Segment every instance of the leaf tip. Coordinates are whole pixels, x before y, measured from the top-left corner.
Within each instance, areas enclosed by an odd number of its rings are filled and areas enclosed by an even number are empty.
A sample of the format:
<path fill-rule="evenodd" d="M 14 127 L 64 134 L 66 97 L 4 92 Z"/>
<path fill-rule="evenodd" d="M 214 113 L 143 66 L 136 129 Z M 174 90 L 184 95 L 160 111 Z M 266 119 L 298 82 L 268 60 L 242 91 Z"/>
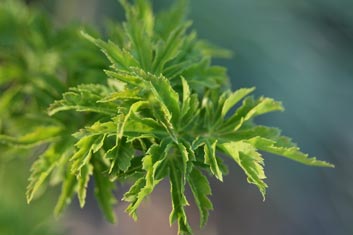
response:
<path fill-rule="evenodd" d="M 96 39 L 87 33 L 83 30 L 80 30 L 80 32 L 81 36 L 82 36 L 89 41 L 93 43 L 95 43 Z"/>
<path fill-rule="evenodd" d="M 28 194 L 30 193 L 26 193 L 26 200 L 27 204 L 30 204 L 33 198 L 33 197 L 32 193 Z"/>
<path fill-rule="evenodd" d="M 84 208 L 85 204 L 85 199 L 81 197 L 79 197 L 79 202 L 80 208 Z"/>

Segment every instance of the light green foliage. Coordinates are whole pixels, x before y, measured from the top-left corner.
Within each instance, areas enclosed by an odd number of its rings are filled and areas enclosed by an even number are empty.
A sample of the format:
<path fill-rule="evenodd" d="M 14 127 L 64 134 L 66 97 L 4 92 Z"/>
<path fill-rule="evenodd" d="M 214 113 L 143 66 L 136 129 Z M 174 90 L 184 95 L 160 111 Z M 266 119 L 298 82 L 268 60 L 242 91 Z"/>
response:
<path fill-rule="evenodd" d="M 122 25 L 116 25 L 116 30 L 112 41 L 105 41 L 83 31 L 82 35 L 101 49 L 111 64 L 105 71 L 107 78 L 99 82 L 71 87 L 56 101 L 49 106 L 50 123 L 58 123 L 59 133 L 55 132 L 51 135 L 39 135 L 37 140 L 30 139 L 28 145 L 41 144 L 45 141 L 49 146 L 34 164 L 27 195 L 29 201 L 55 168 L 61 168 L 62 192 L 55 211 L 60 213 L 76 192 L 82 207 L 85 201 L 86 191 L 90 178 L 94 177 L 96 197 L 106 217 L 111 221 L 115 221 L 113 207 L 116 201 L 113 192 L 116 181 L 130 180 L 134 183 L 122 199 L 130 204 L 126 211 L 137 220 L 137 210 L 143 201 L 163 179 L 169 179 L 171 192 L 172 206 L 169 223 L 178 222 L 179 234 L 192 234 L 185 211 L 188 201 L 185 195 L 185 188 L 190 187 L 200 213 L 200 226 L 206 225 L 209 212 L 213 207 L 209 198 L 211 191 L 209 183 L 205 174 L 215 177 L 221 181 L 228 170 L 221 159 L 228 156 L 237 163 L 244 172 L 249 182 L 256 185 L 264 197 L 266 192 L 264 165 L 264 158 L 258 151 L 273 153 L 308 165 L 332 167 L 329 163 L 310 158 L 299 150 L 287 137 L 283 137 L 277 129 L 256 125 L 253 118 L 270 112 L 283 110 L 281 103 L 270 98 L 249 96 L 255 88 L 244 88 L 233 92 L 229 91 L 229 82 L 224 68 L 211 65 L 211 59 L 216 56 L 229 56 L 227 52 L 197 39 L 196 34 L 189 29 L 191 24 L 185 20 L 185 1 L 179 1 L 168 11 L 154 15 L 149 1 L 137 0 L 135 5 L 123 0 L 121 1 L 126 13 L 126 22 Z M 39 127 L 53 129 L 53 124 Z M 23 142 L 27 138 L 21 137 L 16 141 Z M 3 137 L 3 142 L 13 140 Z"/>
<path fill-rule="evenodd" d="M 83 83 L 98 83 L 105 77 L 102 69 L 106 67 L 106 61 L 97 48 L 80 35 L 79 30 L 83 26 L 73 25 L 67 26 L 57 29 L 44 13 L 34 8 L 27 7 L 22 1 L 12 0 L 1 0 L 0 5 L 0 149 L 0 202 L 1 206 L 0 221 L 0 234 L 58 234 L 53 230 L 60 231 L 52 225 L 48 214 L 52 207 L 51 203 L 55 198 L 54 194 L 46 195 L 40 203 L 29 206 L 23 203 L 27 173 L 35 155 L 41 154 L 32 167 L 27 193 L 27 200 L 30 201 L 36 196 L 42 195 L 48 182 L 53 185 L 62 182 L 63 177 L 75 140 L 71 135 L 77 129 L 85 115 L 63 114 L 60 119 L 49 118 L 46 113 L 47 106 L 57 99 L 71 86 Z M 81 199 L 85 194 L 85 182 L 81 181 Z M 87 29 L 91 33 L 97 35 L 94 31 Z"/>
<path fill-rule="evenodd" d="M 44 113 L 46 108 L 55 100 L 60 98 L 69 87 L 91 82 L 98 83 L 104 79 L 103 70 L 107 64 L 97 48 L 80 35 L 79 30 L 82 26 L 71 25 L 57 29 L 46 15 L 39 11 L 25 6 L 18 0 L 2 0 L 0 4 L 0 91 L 0 134 L 19 136 L 25 133 L 31 132 L 33 127 L 37 126 L 40 122 L 47 124 L 55 120 L 48 119 Z M 89 29 L 90 34 L 98 35 L 94 31 Z"/>

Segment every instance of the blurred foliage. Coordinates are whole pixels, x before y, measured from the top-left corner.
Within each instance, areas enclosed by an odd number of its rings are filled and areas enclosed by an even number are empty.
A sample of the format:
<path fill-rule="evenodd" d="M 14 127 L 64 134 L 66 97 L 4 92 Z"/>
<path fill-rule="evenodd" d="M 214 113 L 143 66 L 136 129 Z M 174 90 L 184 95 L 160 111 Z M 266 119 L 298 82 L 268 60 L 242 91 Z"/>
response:
<path fill-rule="evenodd" d="M 0 2 L 0 127 L 0 135 L 22 136 L 40 124 L 46 123 L 45 112 L 46 107 L 56 99 L 70 86 L 86 82 L 99 82 L 103 75 L 102 71 L 105 61 L 96 48 L 79 35 L 79 25 L 72 25 L 57 29 L 45 13 L 33 8 L 29 8 L 20 1 L 12 0 L 5 0 Z M 42 151 L 45 146 L 28 150 L 24 150 L 16 148 L 9 149 L 0 144 L 0 208 L 0 235 L 39 234 L 57 234 L 50 223 L 53 193 L 45 197 L 42 201 L 28 207 L 24 201 L 25 189 L 27 182 L 27 173 L 33 156 Z M 93 34 L 97 34 L 89 29 L 85 29 Z M 71 116 L 67 116 L 67 121 L 71 120 Z"/>
<path fill-rule="evenodd" d="M 46 107 L 61 95 L 68 87 L 82 83 L 99 82 L 103 77 L 103 71 L 105 61 L 96 48 L 79 35 L 80 26 L 70 25 L 57 30 L 45 14 L 36 10 L 26 7 L 18 1 L 7 0 L 1 2 L 0 23 L 1 36 L 0 41 L 0 88 L 2 92 L 0 99 L 0 133 L 15 135 L 21 135 L 34 126 L 28 122 L 41 122 L 46 120 L 37 120 L 38 116 L 44 117 Z M 95 35 L 98 34 L 87 28 L 87 30 Z"/>
<path fill-rule="evenodd" d="M 17 159 L 13 161 L 5 161 L 1 155 L 0 162 L 0 211 L 0 234 L 3 235 L 52 235 L 63 234 L 57 225 L 55 225 L 52 213 L 52 209 L 53 203 L 52 198 L 55 194 L 51 193 L 47 194 L 39 201 L 29 206 L 25 201 L 25 190 L 27 183 L 27 176 L 23 173 L 28 171 L 29 162 L 23 159 Z"/>

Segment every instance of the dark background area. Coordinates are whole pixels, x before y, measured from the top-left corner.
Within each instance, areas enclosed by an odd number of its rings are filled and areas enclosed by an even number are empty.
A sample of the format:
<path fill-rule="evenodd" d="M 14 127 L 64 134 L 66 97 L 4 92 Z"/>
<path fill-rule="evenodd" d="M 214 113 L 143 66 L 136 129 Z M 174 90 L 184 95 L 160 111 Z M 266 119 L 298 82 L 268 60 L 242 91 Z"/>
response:
<path fill-rule="evenodd" d="M 265 155 L 268 191 L 265 203 L 255 186 L 247 184 L 246 178 L 238 166 L 229 161 L 230 173 L 222 183 L 211 180 L 215 210 L 211 213 L 210 221 L 206 228 L 195 232 L 195 234 L 215 235 L 278 235 L 333 235 L 346 235 L 353 234 L 353 185 L 352 181 L 353 151 L 353 0 L 299 0 L 295 1 L 287 0 L 223 0 L 219 1 L 203 0 L 191 0 L 189 17 L 194 21 L 193 27 L 200 37 L 234 52 L 232 60 L 220 60 L 214 62 L 228 68 L 233 88 L 257 86 L 256 95 L 262 95 L 281 100 L 286 108 L 286 112 L 270 114 L 256 121 L 260 123 L 281 128 L 284 134 L 293 138 L 304 152 L 335 164 L 337 168 L 327 169 L 307 167 L 276 156 Z M 82 210 L 73 204 L 71 211 L 62 219 L 68 234 L 78 235 L 117 234 L 176 234 L 174 225 L 170 230 L 168 223 L 168 215 L 170 211 L 169 188 L 168 182 L 163 182 L 141 209 L 139 222 L 135 223 L 123 212 L 126 205 L 121 202 L 117 208 L 120 220 L 118 225 L 107 225 L 99 211 L 91 193 L 86 208 Z M 78 0 L 42 1 L 27 1 L 42 7 L 55 17 L 55 23 L 59 26 L 72 21 L 77 21 L 94 24 L 101 28 L 107 18 L 123 19 L 123 11 L 116 0 Z M 154 5 L 157 11 L 166 7 L 173 1 L 155 0 Z M 193 227 L 197 227 L 197 211 L 192 205 L 189 211 Z M 119 197 L 128 187 L 119 186 Z"/>

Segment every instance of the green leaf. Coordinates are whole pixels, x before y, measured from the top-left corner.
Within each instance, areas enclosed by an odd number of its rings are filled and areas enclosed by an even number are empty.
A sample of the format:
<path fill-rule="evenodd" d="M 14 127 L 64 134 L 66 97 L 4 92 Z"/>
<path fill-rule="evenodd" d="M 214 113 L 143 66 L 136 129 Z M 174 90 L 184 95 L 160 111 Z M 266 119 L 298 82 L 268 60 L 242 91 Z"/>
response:
<path fill-rule="evenodd" d="M 120 2 L 124 8 L 126 13 L 127 23 L 132 22 L 142 22 L 144 27 L 139 27 L 146 30 L 146 34 L 150 35 L 153 33 L 154 23 L 154 16 L 152 10 L 151 2 L 150 1 L 142 0 L 136 0 L 135 4 L 134 5 L 130 5 L 127 0 L 120 0 Z"/>
<path fill-rule="evenodd" d="M 182 160 L 183 166 L 184 177 L 184 181 L 186 181 L 186 179 L 188 176 L 192 168 L 191 168 L 192 166 L 189 157 L 189 153 L 185 146 L 181 143 L 178 143 L 177 146 Z"/>
<path fill-rule="evenodd" d="M 153 26 L 154 22 L 150 5 L 147 1 L 143 1 L 139 0 L 135 6 L 130 6 L 126 0 L 120 0 L 125 9 L 126 13 L 127 21 L 124 25 L 125 30 L 131 42 L 132 46 L 133 53 L 139 62 L 141 67 L 146 71 L 151 71 L 152 68 L 153 48 L 150 37 L 153 30 Z"/>
<path fill-rule="evenodd" d="M 193 94 L 190 96 L 190 100 L 189 105 L 183 105 L 183 115 L 179 122 L 179 130 L 184 130 L 197 129 L 198 127 L 197 123 L 199 123 L 198 121 L 200 118 L 200 111 L 201 111 L 199 102 L 198 98 L 196 94 Z"/>
<path fill-rule="evenodd" d="M 97 85 L 90 84 L 86 85 L 81 85 L 74 88 L 70 88 L 70 91 L 63 94 L 63 99 L 56 101 L 52 104 L 50 106 L 48 110 L 48 115 L 53 115 L 59 112 L 69 110 L 75 110 L 79 112 L 94 112 L 113 116 L 117 114 L 117 108 L 114 104 L 110 103 L 103 103 L 97 104 L 98 102 L 109 94 L 109 89 L 102 85 Z"/>
<path fill-rule="evenodd" d="M 154 116 L 159 123 L 160 125 L 164 127 L 165 131 L 172 140 L 176 143 L 178 143 L 178 140 L 176 131 L 170 119 L 171 119 L 171 117 L 170 113 L 166 107 L 166 106 L 160 104 L 160 103 L 158 104 L 157 104 L 152 107 L 152 111 Z"/>
<path fill-rule="evenodd" d="M 119 172 L 115 175 L 112 175 L 109 177 L 113 180 L 119 180 L 123 181 L 125 180 L 129 180 L 134 179 L 132 180 L 137 180 L 138 178 L 145 177 L 145 171 L 143 168 L 143 163 L 142 161 L 144 156 L 135 156 L 131 161 L 131 165 L 129 169 L 125 172 Z"/>
<path fill-rule="evenodd" d="M 223 177 L 222 172 L 219 167 L 216 156 L 216 151 L 217 141 L 213 141 L 211 144 L 209 141 L 205 141 L 204 149 L 205 157 L 204 155 L 205 160 L 205 164 L 209 165 L 212 173 L 215 177 L 221 181 L 223 181 Z"/>
<path fill-rule="evenodd" d="M 71 171 L 76 174 L 80 175 L 82 167 L 89 163 L 90 159 L 92 155 L 91 147 L 95 139 L 93 138 L 96 136 L 86 136 L 82 138 L 74 145 L 78 148 L 78 149 L 71 158 L 70 161 L 72 161 L 72 166 Z"/>
<path fill-rule="evenodd" d="M 244 121 L 246 121 L 257 116 L 270 112 L 275 111 L 283 111 L 283 107 L 281 103 L 274 100 L 270 98 L 266 98 L 262 97 L 256 100 L 250 97 L 249 97 L 244 100 L 244 101 L 242 106 L 236 112 L 234 117 L 240 117 L 244 118 Z"/>
<path fill-rule="evenodd" d="M 143 168 L 146 172 L 145 181 L 146 181 L 143 187 L 141 188 L 142 183 L 134 185 L 131 189 L 136 195 L 136 190 L 138 189 L 140 190 L 134 200 L 130 204 L 127 208 L 126 211 L 131 215 L 134 220 L 137 220 L 137 216 L 136 212 L 137 208 L 141 205 L 142 201 L 149 195 L 150 195 L 155 187 L 163 178 L 167 173 L 167 169 L 165 166 L 165 161 L 168 150 L 172 146 L 169 144 L 162 144 L 160 145 L 152 145 L 149 149 L 146 156 L 144 156 L 143 161 Z"/>
<path fill-rule="evenodd" d="M 88 34 L 82 31 L 81 30 L 81 34 L 87 39 L 93 43 L 100 48 L 114 66 L 114 67 L 118 69 L 122 69 L 126 71 L 130 71 L 130 67 L 138 67 L 138 63 L 134 57 L 127 51 L 120 48 L 117 45 L 110 41 L 108 43 L 103 41 L 99 39 L 96 39 Z"/>
<path fill-rule="evenodd" d="M 48 142 L 52 141 L 53 139 L 57 137 L 62 130 L 62 127 L 54 126 L 39 126 L 34 129 L 34 130 L 27 134 L 20 137 L 13 137 L 4 135 L 0 135 L 0 144 L 4 144 L 19 147 L 27 148 L 42 144 Z"/>
<path fill-rule="evenodd" d="M 179 117 L 180 110 L 179 101 L 179 96 L 177 92 L 173 89 L 170 83 L 166 78 L 161 76 L 159 77 L 154 76 L 150 75 L 148 78 L 151 84 L 151 89 L 152 91 L 159 103 L 166 107 L 166 110 L 168 110 L 167 118 L 169 119 L 169 115 L 172 120 L 176 121 Z"/>
<path fill-rule="evenodd" d="M 113 174 L 119 171 L 119 170 L 125 172 L 128 170 L 131 165 L 131 161 L 135 154 L 135 151 L 131 143 L 127 143 L 123 138 L 121 142 L 120 140 L 119 143 L 109 150 L 106 153 L 105 157 L 109 159 L 111 159 L 112 163 L 110 168 L 109 173 L 113 173 Z"/>
<path fill-rule="evenodd" d="M 182 76 L 188 79 L 189 84 L 192 89 L 203 95 L 205 88 L 216 89 L 220 88 L 223 85 L 225 85 L 228 79 L 225 68 L 218 66 L 210 66 L 210 57 L 202 57 L 199 61 L 195 62 L 184 71 L 183 70 Z"/>
<path fill-rule="evenodd" d="M 270 98 L 266 98 L 262 97 L 256 100 L 253 99 L 253 97 L 248 97 L 246 98 L 245 98 L 241 107 L 237 109 L 235 113 L 229 118 L 226 121 L 223 125 L 222 130 L 226 130 L 227 132 L 231 131 L 235 131 L 239 129 L 242 125 L 245 122 L 255 117 L 269 112 L 278 111 L 283 111 L 283 107 L 281 103 L 274 100 Z"/>
<path fill-rule="evenodd" d="M 169 173 L 171 192 L 172 206 L 172 210 L 169 217 L 170 224 L 175 223 L 173 222 L 178 221 L 178 234 L 191 234 L 191 228 L 188 222 L 186 214 L 184 207 L 189 205 L 184 193 L 185 189 L 185 185 L 184 176 L 185 172 L 183 172 L 183 165 L 176 159 L 169 162 L 168 167 L 169 165 Z"/>
<path fill-rule="evenodd" d="M 172 32 L 174 30 L 184 23 L 185 21 L 188 5 L 188 0 L 179 0 L 174 2 L 174 6 L 173 4 L 169 9 L 159 12 L 155 21 L 156 26 L 155 28 L 156 32 L 161 38 L 165 39 L 169 38 L 168 37 Z"/>
<path fill-rule="evenodd" d="M 249 111 L 246 115 L 244 119 L 247 120 L 248 120 L 256 116 L 258 116 L 269 112 L 278 111 L 283 111 L 284 109 L 281 103 L 270 98 L 266 98 L 262 97 L 258 99 L 257 104 L 255 107 L 250 110 Z"/>
<path fill-rule="evenodd" d="M 236 131 L 225 133 L 227 134 L 221 134 L 219 139 L 223 142 L 235 141 L 239 141 L 253 138 L 258 136 L 277 141 L 280 136 L 281 131 L 277 128 L 270 127 L 258 125 L 254 126 L 252 126 L 248 128 L 242 128 Z"/>
<path fill-rule="evenodd" d="M 144 176 L 136 180 L 134 184 L 130 187 L 129 191 L 124 194 L 123 200 L 127 202 L 133 203 L 137 201 L 138 197 L 138 195 L 143 188 L 144 188 L 146 184 L 146 180 Z"/>
<path fill-rule="evenodd" d="M 145 105 L 149 104 L 148 103 L 147 101 L 138 101 L 136 102 L 130 106 L 127 113 L 122 115 L 122 122 L 120 119 L 116 119 L 117 123 L 118 121 L 118 126 L 117 135 L 118 139 L 121 139 L 123 136 L 125 129 L 126 125 L 129 121 L 131 114 L 132 116 L 134 112 L 137 112 L 137 110 Z"/>
<path fill-rule="evenodd" d="M 105 70 L 105 72 L 109 78 L 110 78 L 113 80 L 117 80 L 124 83 L 131 85 L 133 87 L 140 87 L 144 85 L 144 82 L 142 78 L 136 74 L 134 73 L 123 72 L 121 71 L 115 72 L 107 70 Z"/>
<path fill-rule="evenodd" d="M 222 108 L 222 112 L 221 113 L 222 117 L 226 117 L 225 116 L 232 107 L 236 104 L 243 98 L 255 90 L 254 86 L 253 88 L 247 88 L 239 89 L 231 94 L 225 101 Z"/>
<path fill-rule="evenodd" d="M 80 139 L 87 136 L 99 136 L 104 137 L 103 141 L 108 135 L 116 134 L 116 124 L 112 121 L 100 122 L 102 121 L 98 121 L 93 124 L 89 126 L 87 126 L 83 129 L 81 129 L 77 132 L 72 135 L 74 137 L 77 139 Z M 100 144 L 97 146 L 94 147 L 96 148 L 101 146 Z M 97 151 L 99 150 L 98 148 Z"/>
<path fill-rule="evenodd" d="M 116 203 L 115 195 L 114 195 L 113 191 L 115 188 L 115 184 L 112 182 L 110 180 L 104 173 L 107 169 L 103 162 L 97 159 L 94 159 L 93 162 L 93 174 L 95 186 L 94 188 L 95 196 L 100 206 L 100 207 L 108 221 L 115 224 L 116 218 L 114 210 L 114 206 Z"/>
<path fill-rule="evenodd" d="M 255 137 L 247 141 L 253 145 L 260 150 L 278 155 L 282 156 L 301 163 L 306 165 L 324 167 L 334 167 L 334 165 L 327 162 L 318 160 L 314 157 L 309 158 L 308 154 L 305 154 L 301 152 L 299 148 L 294 145 L 292 146 L 294 147 L 288 147 L 288 143 L 284 146 L 279 143 L 272 140 L 260 137 Z"/>
<path fill-rule="evenodd" d="M 84 166 L 88 164 L 90 160 L 93 153 L 95 153 L 102 148 L 106 135 L 90 135 L 82 138 L 78 141 L 75 145 L 78 149 L 75 153 L 71 158 L 72 163 L 72 167 L 71 169 L 73 173 L 77 174 L 78 178 L 81 175 L 82 169 Z"/>
<path fill-rule="evenodd" d="M 208 197 L 210 194 L 211 196 L 211 190 L 210 185 L 207 179 L 200 171 L 195 168 L 194 168 L 191 173 L 189 179 L 188 177 L 188 182 L 189 184 L 195 199 L 195 201 L 200 213 L 200 227 L 202 227 L 206 225 L 208 219 L 209 211 L 209 210 L 213 210 L 213 206 L 212 203 Z"/>
<path fill-rule="evenodd" d="M 143 99 L 137 94 L 139 94 L 139 90 L 137 89 L 133 89 L 135 90 L 126 90 L 112 93 L 97 102 L 102 103 L 115 101 L 130 100 L 139 100 Z"/>
<path fill-rule="evenodd" d="M 190 97 L 191 93 L 190 88 L 187 81 L 186 81 L 184 77 L 181 77 L 183 91 L 182 95 L 183 93 L 183 104 L 182 102 L 183 107 L 182 110 L 183 108 L 183 113 L 187 113 L 185 112 L 187 111 L 189 107 L 188 107 L 190 104 Z"/>
<path fill-rule="evenodd" d="M 183 37 L 186 30 L 190 25 L 191 24 L 185 24 L 179 26 L 170 33 L 167 40 L 165 41 L 161 40 L 157 45 L 156 51 L 156 55 L 153 62 L 153 69 L 154 73 L 158 74 L 162 72 L 164 67 L 166 63 L 175 58 L 178 54 L 184 41 L 184 37 Z"/>
<path fill-rule="evenodd" d="M 27 196 L 27 202 L 30 203 L 33 198 L 35 194 L 57 165 L 59 156 L 55 149 L 56 148 L 52 145 L 35 161 L 31 168 L 31 174 L 29 178 L 29 183 L 27 187 L 26 198 Z"/>
<path fill-rule="evenodd" d="M 129 142 L 135 139 L 146 138 L 156 138 L 154 137 L 162 138 L 166 136 L 167 136 L 166 132 L 163 126 L 162 126 L 154 120 L 156 119 L 148 118 L 143 118 L 138 116 L 134 113 L 132 113 L 129 118 L 125 124 L 124 129 L 124 136 L 128 137 Z"/>
<path fill-rule="evenodd" d="M 68 172 L 63 182 L 61 193 L 57 202 L 54 212 L 56 216 L 60 215 L 66 206 L 71 203 L 72 198 L 77 189 L 78 183 L 75 175 L 72 174 Z"/>
<path fill-rule="evenodd" d="M 81 173 L 78 177 L 77 175 L 78 187 L 78 197 L 81 209 L 82 208 L 83 208 L 85 204 L 87 189 L 90 177 L 93 173 L 93 166 L 90 164 L 85 164 L 81 169 Z"/>
<path fill-rule="evenodd" d="M 248 178 L 248 182 L 256 185 L 262 194 L 263 198 L 265 198 L 265 195 L 267 186 L 263 181 L 266 177 L 263 168 L 263 159 L 259 153 L 257 153 L 255 148 L 251 144 L 240 141 L 236 142 L 223 143 L 220 146 L 225 153 L 231 156 L 236 163 L 243 169 Z"/>

